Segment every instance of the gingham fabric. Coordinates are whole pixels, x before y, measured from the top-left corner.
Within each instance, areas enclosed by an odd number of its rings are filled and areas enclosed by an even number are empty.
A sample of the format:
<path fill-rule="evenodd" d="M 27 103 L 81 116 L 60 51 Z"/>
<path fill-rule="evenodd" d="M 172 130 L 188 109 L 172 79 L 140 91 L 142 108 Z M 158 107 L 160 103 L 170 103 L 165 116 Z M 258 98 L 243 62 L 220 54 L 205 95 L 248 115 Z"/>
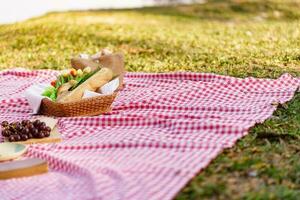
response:
<path fill-rule="evenodd" d="M 59 128 L 63 138 L 62 143 L 52 144 L 38 144 L 30 146 L 26 157 L 38 157 L 48 161 L 50 168 L 50 173 L 37 176 L 0 181 L 0 199 L 29 199 L 33 200 L 48 199 L 110 199 L 134 199 L 138 200 L 159 199 L 172 199 L 190 180 L 225 148 L 231 147 L 238 139 L 247 134 L 250 127 L 270 117 L 275 109 L 274 103 L 283 103 L 291 99 L 300 84 L 300 80 L 285 74 L 276 80 L 251 78 L 241 79 L 211 74 L 197 73 L 168 73 L 162 74 L 128 73 L 125 79 L 126 87 L 119 94 L 113 105 L 113 110 L 109 114 L 93 117 L 83 117 L 59 118 Z M 50 82 L 58 72 L 52 71 L 28 71 L 20 69 L 8 70 L 0 73 L 0 90 L 1 107 L 0 120 L 14 120 L 29 119 L 31 111 L 26 100 L 21 93 L 32 84 Z"/>

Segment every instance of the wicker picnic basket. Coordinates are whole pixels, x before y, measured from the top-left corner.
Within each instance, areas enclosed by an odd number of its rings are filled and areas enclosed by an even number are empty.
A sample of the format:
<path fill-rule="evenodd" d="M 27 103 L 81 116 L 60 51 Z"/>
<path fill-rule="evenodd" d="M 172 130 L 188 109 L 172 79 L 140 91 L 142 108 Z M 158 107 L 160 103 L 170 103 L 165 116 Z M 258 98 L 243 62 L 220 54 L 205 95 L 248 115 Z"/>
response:
<path fill-rule="evenodd" d="M 60 103 L 52 101 L 46 98 L 42 100 L 40 110 L 40 114 L 50 116 L 64 117 L 81 116 L 92 116 L 106 113 L 111 111 L 111 106 L 119 91 L 124 87 L 123 80 L 125 72 L 124 67 L 124 62 L 122 54 L 114 54 L 110 55 L 101 57 L 100 62 L 98 62 L 100 66 L 110 68 L 119 73 L 120 85 L 118 89 L 114 93 L 110 95 L 100 96 L 82 99 L 78 101 L 68 102 L 64 103 Z M 72 65 L 75 69 L 77 67 Z"/>
<path fill-rule="evenodd" d="M 42 100 L 42 103 L 40 113 L 44 115 L 62 117 L 83 116 L 92 116 L 102 114 L 110 111 L 111 109 L 111 105 L 117 95 L 117 91 L 111 95 L 102 96 L 94 97 L 83 99 L 79 101 L 70 102 L 66 103 L 62 103 L 54 102 L 46 98 Z"/>

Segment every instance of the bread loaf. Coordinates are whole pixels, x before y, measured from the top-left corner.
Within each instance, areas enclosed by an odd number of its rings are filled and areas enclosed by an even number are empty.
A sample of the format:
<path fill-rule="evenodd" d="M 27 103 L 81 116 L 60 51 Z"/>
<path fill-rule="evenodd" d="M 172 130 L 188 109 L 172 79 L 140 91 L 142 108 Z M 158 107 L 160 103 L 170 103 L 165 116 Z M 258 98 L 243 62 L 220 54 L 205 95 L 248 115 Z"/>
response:
<path fill-rule="evenodd" d="M 94 91 L 95 91 L 102 86 L 107 83 L 113 78 L 114 74 L 112 70 L 107 68 L 101 68 L 101 69 L 85 81 L 74 89 L 70 91 L 62 93 L 62 94 L 57 96 L 57 102 L 62 102 L 62 103 L 74 101 L 78 101 L 82 99 L 83 94 L 85 90 Z"/>

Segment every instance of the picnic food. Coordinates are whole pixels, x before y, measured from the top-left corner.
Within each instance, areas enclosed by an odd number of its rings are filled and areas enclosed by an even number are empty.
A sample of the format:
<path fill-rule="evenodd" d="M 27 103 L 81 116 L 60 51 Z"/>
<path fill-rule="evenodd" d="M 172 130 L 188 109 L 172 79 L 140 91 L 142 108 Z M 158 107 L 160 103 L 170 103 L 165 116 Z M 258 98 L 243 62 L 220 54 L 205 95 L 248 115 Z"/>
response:
<path fill-rule="evenodd" d="M 72 69 L 68 71 L 63 71 L 63 73 L 58 76 L 56 80 L 51 82 L 51 86 L 46 89 L 42 95 L 49 97 L 53 101 L 61 102 L 65 103 L 66 102 L 77 101 L 81 99 L 85 90 L 95 91 L 102 86 L 107 83 L 114 78 L 114 74 L 112 70 L 107 68 L 97 68 L 93 70 L 89 67 L 85 67 L 84 69 Z"/>
<path fill-rule="evenodd" d="M 29 139 L 36 138 L 41 138 L 48 137 L 50 136 L 51 128 L 45 124 L 46 123 L 39 120 L 32 121 L 28 120 L 22 120 L 24 121 L 18 122 L 18 121 L 10 123 L 6 122 L 8 121 L 4 121 L 1 123 L 2 129 L 2 136 L 8 139 L 10 142 L 25 141 Z"/>

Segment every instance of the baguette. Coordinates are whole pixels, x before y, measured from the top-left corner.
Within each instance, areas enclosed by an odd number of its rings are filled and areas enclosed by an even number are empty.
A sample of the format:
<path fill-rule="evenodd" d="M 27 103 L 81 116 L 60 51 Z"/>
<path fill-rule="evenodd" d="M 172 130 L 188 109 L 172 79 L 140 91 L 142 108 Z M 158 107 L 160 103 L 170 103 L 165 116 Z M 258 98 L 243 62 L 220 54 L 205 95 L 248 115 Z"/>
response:
<path fill-rule="evenodd" d="M 57 98 L 57 102 L 61 102 L 62 103 L 76 101 L 81 100 L 84 92 L 85 90 L 94 91 L 95 91 L 102 86 L 107 83 L 113 78 L 114 74 L 112 70 L 108 68 L 101 68 L 101 69 L 77 87 L 74 89 L 70 91 L 66 91 L 59 94 L 58 94 Z"/>

